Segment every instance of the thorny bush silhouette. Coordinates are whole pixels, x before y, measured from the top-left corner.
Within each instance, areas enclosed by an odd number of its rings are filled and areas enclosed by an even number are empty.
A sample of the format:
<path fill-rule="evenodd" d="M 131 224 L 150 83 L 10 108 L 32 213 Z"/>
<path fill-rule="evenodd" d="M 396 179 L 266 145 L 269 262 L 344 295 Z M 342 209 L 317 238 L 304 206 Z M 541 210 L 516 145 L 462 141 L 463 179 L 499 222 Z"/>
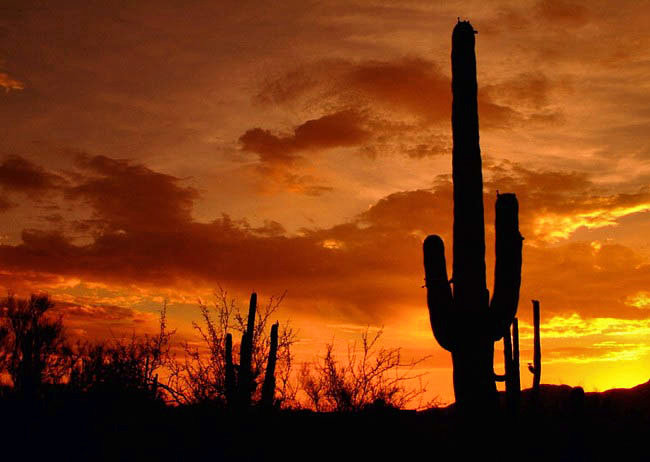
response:
<path fill-rule="evenodd" d="M 414 368 L 429 357 L 408 361 L 402 361 L 400 348 L 381 348 L 378 343 L 384 329 L 378 329 L 372 336 L 368 327 L 361 335 L 361 344 L 359 349 L 356 342 L 348 347 L 346 364 L 338 361 L 333 353 L 334 347 L 333 343 L 327 344 L 325 356 L 312 363 L 304 363 L 299 376 L 300 385 L 307 398 L 309 406 L 316 411 L 352 412 L 376 408 L 388 408 L 401 409 L 416 400 L 422 398 L 426 391 L 421 381 L 418 388 L 408 387 L 407 383 L 421 378 L 423 374 L 412 374 Z M 436 405 L 435 399 L 423 407 Z"/>

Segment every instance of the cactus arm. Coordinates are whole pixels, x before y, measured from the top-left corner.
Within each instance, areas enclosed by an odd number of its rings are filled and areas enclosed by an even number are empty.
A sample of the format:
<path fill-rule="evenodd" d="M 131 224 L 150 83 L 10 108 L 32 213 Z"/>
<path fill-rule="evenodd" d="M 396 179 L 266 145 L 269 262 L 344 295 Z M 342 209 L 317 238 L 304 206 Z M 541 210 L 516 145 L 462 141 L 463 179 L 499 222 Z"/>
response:
<path fill-rule="evenodd" d="M 495 208 L 496 213 L 495 222 L 495 249 L 496 257 L 495 262 L 494 287 L 490 310 L 493 329 L 493 340 L 497 341 L 501 339 L 512 322 L 517 311 L 521 281 L 522 253 L 522 239 L 518 225 L 518 202 L 515 194 L 499 194 L 497 198 Z"/>
<path fill-rule="evenodd" d="M 450 285 L 448 280 L 443 240 L 437 235 L 430 235 L 425 240 L 423 244 L 425 279 L 427 290 L 427 301 L 431 325 L 434 335 L 440 346 L 449 351 L 453 350 L 454 327 L 453 310 L 453 299 Z"/>
<path fill-rule="evenodd" d="M 519 398 L 521 388 L 520 379 L 520 355 L 519 342 L 518 323 L 518 319 L 515 317 L 513 321 L 512 329 L 513 351 L 513 371 L 514 381 L 513 383 L 515 391 L 517 395 L 517 401 Z"/>

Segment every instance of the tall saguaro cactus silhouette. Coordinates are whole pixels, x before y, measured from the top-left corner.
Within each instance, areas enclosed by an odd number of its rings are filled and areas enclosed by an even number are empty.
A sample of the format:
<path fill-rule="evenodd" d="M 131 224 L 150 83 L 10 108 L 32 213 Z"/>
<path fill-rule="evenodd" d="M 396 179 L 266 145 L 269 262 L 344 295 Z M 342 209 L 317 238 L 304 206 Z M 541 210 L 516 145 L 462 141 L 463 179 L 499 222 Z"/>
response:
<path fill-rule="evenodd" d="M 432 329 L 437 342 L 452 354 L 455 399 L 459 407 L 468 410 L 482 409 L 495 405 L 497 397 L 493 364 L 494 342 L 500 340 L 512 322 L 517 309 L 521 279 L 521 261 L 522 240 L 518 226 L 518 203 L 515 194 L 497 194 L 495 227 L 496 239 L 496 258 L 493 296 L 490 303 L 486 279 L 482 168 L 479 141 L 475 44 L 475 31 L 469 22 L 459 20 L 452 33 L 452 119 L 453 141 L 452 173 L 454 189 L 453 260 L 452 281 L 448 280 L 443 241 L 438 235 L 429 235 L 423 245 L 427 298 Z"/>

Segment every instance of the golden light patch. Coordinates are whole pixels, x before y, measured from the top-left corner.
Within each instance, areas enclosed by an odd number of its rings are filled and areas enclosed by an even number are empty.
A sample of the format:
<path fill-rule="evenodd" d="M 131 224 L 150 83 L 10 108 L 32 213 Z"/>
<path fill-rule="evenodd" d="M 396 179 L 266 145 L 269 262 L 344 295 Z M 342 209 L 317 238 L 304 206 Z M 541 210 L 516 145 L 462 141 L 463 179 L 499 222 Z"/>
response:
<path fill-rule="evenodd" d="M 591 229 L 617 225 L 617 219 L 631 214 L 650 210 L 650 204 L 645 203 L 629 207 L 601 208 L 586 212 L 578 212 L 570 216 L 566 216 L 558 214 L 548 214 L 537 217 L 534 221 L 534 231 L 537 236 L 544 240 L 551 242 L 556 242 L 562 239 L 566 239 L 579 228 L 583 227 Z"/>
<path fill-rule="evenodd" d="M 334 250 L 341 249 L 344 247 L 344 243 L 342 241 L 333 239 L 327 239 L 323 241 L 322 241 L 321 245 L 325 248 Z"/>
<path fill-rule="evenodd" d="M 650 292 L 645 291 L 641 291 L 636 294 L 627 298 L 625 301 L 625 304 L 641 309 L 650 309 Z"/>
<path fill-rule="evenodd" d="M 10 77 L 7 73 L 0 72 L 0 86 L 5 88 L 5 90 L 7 93 L 11 90 L 22 90 L 25 88 L 23 83 Z"/>
<path fill-rule="evenodd" d="M 598 335 L 621 336 L 636 336 L 650 335 L 650 319 L 635 320 L 603 317 L 599 318 L 584 319 L 576 313 L 569 316 L 555 316 L 540 326 L 542 339 L 558 339 L 577 338 Z M 519 324 L 520 334 L 520 338 L 525 339 L 532 338 L 533 332 L 533 326 L 521 320 Z"/>
<path fill-rule="evenodd" d="M 623 344 L 612 341 L 605 341 L 597 343 L 590 347 L 586 348 L 584 354 L 574 355 L 569 355 L 556 358 L 545 359 L 544 363 L 548 364 L 559 363 L 567 363 L 582 364 L 596 362 L 636 361 L 645 356 L 650 350 L 650 345 L 629 343 Z"/>

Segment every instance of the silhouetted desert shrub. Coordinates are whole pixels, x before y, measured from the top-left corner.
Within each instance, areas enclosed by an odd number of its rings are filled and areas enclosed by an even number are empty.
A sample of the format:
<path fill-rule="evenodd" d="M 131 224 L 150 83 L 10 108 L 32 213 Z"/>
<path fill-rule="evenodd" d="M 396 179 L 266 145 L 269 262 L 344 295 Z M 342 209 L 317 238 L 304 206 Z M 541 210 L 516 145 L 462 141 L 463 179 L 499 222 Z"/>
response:
<path fill-rule="evenodd" d="M 247 318 L 236 305 L 234 299 L 229 299 L 226 291 L 220 288 L 216 295 L 217 299 L 212 310 L 204 302 L 199 305 L 202 323 L 192 323 L 201 340 L 201 345 L 184 344 L 184 358 L 170 362 L 170 389 L 175 401 L 179 404 L 201 403 L 210 402 L 225 407 L 228 399 L 226 348 L 228 334 L 232 332 L 245 333 L 247 328 Z M 257 310 L 253 331 L 253 338 L 251 360 L 251 375 L 253 383 L 252 404 L 258 404 L 261 398 L 261 387 L 258 386 L 263 378 L 270 348 L 269 321 L 283 300 L 284 295 L 279 297 L 271 297 L 267 305 Z M 295 342 L 295 333 L 286 322 L 279 330 L 278 341 L 276 374 L 277 378 L 276 395 L 278 400 L 286 405 L 291 405 L 295 400 L 296 390 L 289 379 L 292 365 L 291 345 Z M 233 366 L 237 369 L 241 359 L 239 345 L 231 344 Z"/>
<path fill-rule="evenodd" d="M 69 386 L 73 391 L 94 393 L 138 396 L 151 399 L 162 398 L 166 389 L 159 381 L 159 374 L 167 365 L 170 359 L 170 341 L 174 331 L 167 330 L 166 305 L 160 312 L 159 330 L 157 334 L 137 336 L 133 334 L 129 340 L 114 339 L 110 341 L 78 343 L 72 354 L 73 359 L 69 375 Z"/>
<path fill-rule="evenodd" d="M 48 295 L 33 295 L 28 299 L 20 299 L 10 295 L 0 303 L 0 372 L 8 374 L 11 379 L 14 392 L 26 395 L 36 395 L 45 383 L 59 383 L 65 376 L 69 366 L 70 350 L 66 345 L 62 319 L 48 316 L 48 312 L 54 305 Z"/>
<path fill-rule="evenodd" d="M 400 348 L 381 348 L 378 343 L 384 329 L 380 329 L 372 336 L 367 328 L 361 335 L 361 343 L 358 348 L 356 342 L 348 347 L 346 362 L 338 361 L 333 353 L 334 344 L 326 344 L 326 353 L 322 358 L 310 364 L 304 364 L 299 376 L 300 386 L 307 399 L 308 406 L 317 411 L 351 412 L 367 409 L 402 409 L 423 396 L 426 391 L 419 380 L 422 376 L 413 373 L 414 368 L 427 358 L 409 361 L 402 361 Z M 409 387 L 406 383 L 418 380 L 419 387 Z"/>

